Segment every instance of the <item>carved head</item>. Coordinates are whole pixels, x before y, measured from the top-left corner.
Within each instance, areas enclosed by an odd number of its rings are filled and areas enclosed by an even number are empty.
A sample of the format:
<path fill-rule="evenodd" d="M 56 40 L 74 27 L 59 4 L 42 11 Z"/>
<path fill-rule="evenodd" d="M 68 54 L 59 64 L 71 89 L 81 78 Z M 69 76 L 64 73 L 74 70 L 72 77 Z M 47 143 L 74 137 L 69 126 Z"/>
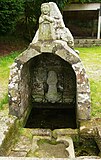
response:
<path fill-rule="evenodd" d="M 49 3 L 43 3 L 41 6 L 41 13 L 45 15 L 49 15 L 50 11 L 50 7 Z"/>

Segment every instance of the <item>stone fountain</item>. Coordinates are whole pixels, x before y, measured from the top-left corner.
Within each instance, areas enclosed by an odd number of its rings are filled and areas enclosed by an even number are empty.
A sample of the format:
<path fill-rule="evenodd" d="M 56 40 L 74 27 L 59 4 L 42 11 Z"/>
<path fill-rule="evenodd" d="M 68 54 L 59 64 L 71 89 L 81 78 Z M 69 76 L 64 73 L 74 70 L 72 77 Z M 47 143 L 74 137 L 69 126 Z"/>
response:
<path fill-rule="evenodd" d="M 23 128 L 23 132 L 20 133 L 19 139 L 15 145 L 9 152 L 5 153 L 5 155 L 19 157 L 23 157 L 54 158 L 85 159 L 85 157 L 77 157 L 83 154 L 86 155 L 90 155 L 84 148 L 78 154 L 78 146 L 83 147 L 86 145 L 92 149 L 90 145 L 95 147 L 97 151 L 93 150 L 91 156 L 96 152 L 96 157 L 96 159 L 101 150 L 100 124 L 97 123 L 97 120 L 94 121 L 90 120 L 90 110 L 91 106 L 90 93 L 90 88 L 89 83 L 84 66 L 83 65 L 77 52 L 74 48 L 74 40 L 72 35 L 68 28 L 66 28 L 61 14 L 56 4 L 52 2 L 47 3 L 43 3 L 41 6 L 41 15 L 39 18 L 39 28 L 36 33 L 34 37 L 27 50 L 26 50 L 15 59 L 15 61 L 11 67 L 10 73 L 9 84 L 9 114 L 16 118 L 17 123 Z M 49 117 L 53 120 L 51 126 L 54 120 L 57 125 L 52 128 L 43 124 L 36 127 L 34 122 L 33 127 L 29 127 L 33 121 L 26 126 L 28 122 L 29 116 L 38 124 L 38 118 L 43 114 L 41 123 L 45 120 L 46 116 L 48 117 L 46 121 L 49 121 Z M 69 124 L 70 125 L 60 127 L 59 123 L 63 120 L 64 119 L 63 123 Z M 56 114 L 63 118 L 57 121 Z M 88 156 L 88 159 L 92 158 L 94 160 L 95 156 L 90 157 Z M 54 114 L 50 116 L 51 110 Z M 62 115 L 64 110 L 65 114 L 66 115 Z M 94 142 L 90 141 L 94 138 Z M 32 110 L 37 111 L 32 113 Z M 42 113 L 39 115 L 39 111 Z M 96 146 L 95 141 L 97 144 Z"/>
<path fill-rule="evenodd" d="M 88 79 L 86 74 L 85 69 L 78 55 L 74 49 L 74 42 L 73 37 L 68 28 L 66 28 L 62 18 L 62 16 L 56 4 L 52 2 L 42 4 L 41 9 L 41 15 L 39 19 L 39 27 L 33 40 L 26 51 L 25 51 L 18 57 L 16 59 L 14 63 L 11 68 L 9 83 L 9 113 L 16 116 L 20 118 L 25 117 L 30 111 L 33 107 L 40 106 L 40 102 L 42 107 L 46 106 L 54 108 L 56 103 L 60 108 L 68 107 L 74 108 L 75 112 L 76 121 L 85 120 L 90 120 L 90 89 Z"/>

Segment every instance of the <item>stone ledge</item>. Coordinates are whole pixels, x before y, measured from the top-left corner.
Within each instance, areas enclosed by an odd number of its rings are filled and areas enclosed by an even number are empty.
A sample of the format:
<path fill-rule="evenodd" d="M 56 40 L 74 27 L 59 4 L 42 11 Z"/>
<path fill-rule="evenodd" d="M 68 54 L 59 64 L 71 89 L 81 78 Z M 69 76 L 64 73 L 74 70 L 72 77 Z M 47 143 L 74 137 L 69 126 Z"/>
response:
<path fill-rule="evenodd" d="M 75 47 L 86 47 L 97 46 L 101 46 L 101 39 L 75 39 L 74 42 L 75 43 Z"/>
<path fill-rule="evenodd" d="M 13 142 L 13 137 L 15 136 L 15 132 L 17 135 L 17 131 L 15 123 L 16 123 L 17 118 L 9 115 L 8 113 L 8 109 L 6 108 L 2 111 L 0 111 L 0 156 L 5 156 L 7 152 L 11 146 L 11 145 Z"/>

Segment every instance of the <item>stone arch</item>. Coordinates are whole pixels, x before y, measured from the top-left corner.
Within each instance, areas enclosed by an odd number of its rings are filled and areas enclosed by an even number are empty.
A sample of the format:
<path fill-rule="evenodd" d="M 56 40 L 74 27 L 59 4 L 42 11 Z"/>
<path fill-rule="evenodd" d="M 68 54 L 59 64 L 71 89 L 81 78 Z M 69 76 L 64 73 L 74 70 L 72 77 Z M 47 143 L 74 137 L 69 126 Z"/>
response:
<path fill-rule="evenodd" d="M 42 52 L 47 53 L 47 46 L 46 48 L 41 45 L 38 44 L 38 45 L 33 46 L 33 49 L 31 46 L 18 57 L 15 61 L 11 68 L 9 82 L 9 113 L 16 116 L 20 118 L 26 116 L 31 108 L 30 105 L 30 88 L 28 84 L 30 84 L 30 80 L 29 63 L 31 59 L 33 59 L 38 56 L 42 55 L 44 53 Z M 85 120 L 90 119 L 90 91 L 88 79 L 84 68 L 78 55 L 71 49 L 67 46 L 62 45 L 59 43 L 55 42 L 54 45 L 53 44 L 50 50 L 49 48 L 49 53 L 56 55 L 71 65 L 72 69 L 73 69 L 76 76 L 76 82 L 77 90 L 76 94 L 77 106 L 77 114 L 78 120 Z M 50 45 L 49 43 L 48 47 L 48 49 Z M 22 93 L 27 93 L 25 94 Z"/>

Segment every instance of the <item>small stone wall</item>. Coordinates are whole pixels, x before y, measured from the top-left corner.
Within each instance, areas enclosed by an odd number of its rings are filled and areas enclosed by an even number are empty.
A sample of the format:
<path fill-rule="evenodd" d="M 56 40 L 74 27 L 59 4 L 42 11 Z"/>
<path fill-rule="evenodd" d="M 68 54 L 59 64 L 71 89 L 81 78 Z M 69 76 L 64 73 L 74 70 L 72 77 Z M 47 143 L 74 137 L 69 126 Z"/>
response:
<path fill-rule="evenodd" d="M 75 43 L 75 47 L 88 47 L 97 46 L 101 46 L 101 39 L 76 39 L 74 41 Z"/>

